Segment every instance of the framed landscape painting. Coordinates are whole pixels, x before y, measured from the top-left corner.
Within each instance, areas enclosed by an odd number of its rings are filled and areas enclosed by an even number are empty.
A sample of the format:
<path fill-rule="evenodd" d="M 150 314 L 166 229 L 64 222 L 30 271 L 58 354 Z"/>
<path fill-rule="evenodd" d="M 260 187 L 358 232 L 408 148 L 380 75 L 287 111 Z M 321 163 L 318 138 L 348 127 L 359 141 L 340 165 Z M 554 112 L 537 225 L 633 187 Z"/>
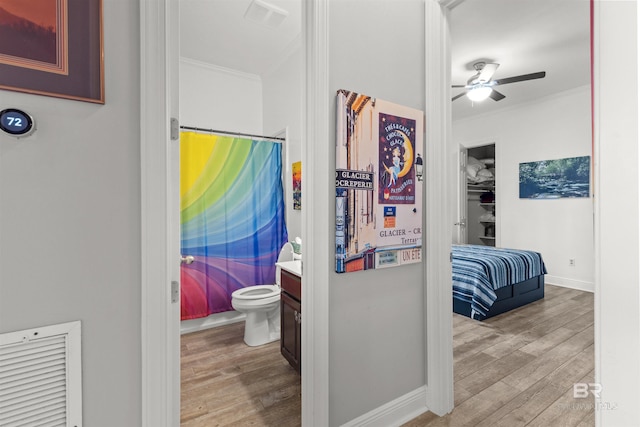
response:
<path fill-rule="evenodd" d="M 590 166 L 591 160 L 590 156 L 567 158 L 524 163 L 519 163 L 519 188 L 520 198 L 545 199 L 590 197 Z"/>
<path fill-rule="evenodd" d="M 0 89 L 99 103 L 104 103 L 104 77 L 102 23 L 102 0 L 0 0 Z"/>

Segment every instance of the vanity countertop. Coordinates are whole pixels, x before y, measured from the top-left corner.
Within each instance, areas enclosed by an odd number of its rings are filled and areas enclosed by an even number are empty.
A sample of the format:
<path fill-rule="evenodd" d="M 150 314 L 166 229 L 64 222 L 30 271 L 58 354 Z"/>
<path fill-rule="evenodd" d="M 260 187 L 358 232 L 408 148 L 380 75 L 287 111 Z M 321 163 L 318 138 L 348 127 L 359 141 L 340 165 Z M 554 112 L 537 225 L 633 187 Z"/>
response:
<path fill-rule="evenodd" d="M 301 260 L 292 260 L 294 261 L 289 261 L 277 262 L 276 265 L 280 267 L 280 268 L 300 277 L 302 276 L 302 264 Z"/>

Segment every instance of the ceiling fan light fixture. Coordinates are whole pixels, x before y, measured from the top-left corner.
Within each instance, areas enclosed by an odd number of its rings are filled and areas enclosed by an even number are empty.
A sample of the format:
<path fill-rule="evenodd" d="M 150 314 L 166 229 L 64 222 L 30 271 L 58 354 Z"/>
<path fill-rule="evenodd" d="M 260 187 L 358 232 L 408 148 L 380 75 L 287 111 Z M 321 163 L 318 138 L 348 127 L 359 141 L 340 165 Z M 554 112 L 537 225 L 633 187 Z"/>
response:
<path fill-rule="evenodd" d="M 488 98 L 492 91 L 492 87 L 483 85 L 479 85 L 470 89 L 466 94 L 469 99 L 474 102 L 479 102 L 484 100 Z"/>

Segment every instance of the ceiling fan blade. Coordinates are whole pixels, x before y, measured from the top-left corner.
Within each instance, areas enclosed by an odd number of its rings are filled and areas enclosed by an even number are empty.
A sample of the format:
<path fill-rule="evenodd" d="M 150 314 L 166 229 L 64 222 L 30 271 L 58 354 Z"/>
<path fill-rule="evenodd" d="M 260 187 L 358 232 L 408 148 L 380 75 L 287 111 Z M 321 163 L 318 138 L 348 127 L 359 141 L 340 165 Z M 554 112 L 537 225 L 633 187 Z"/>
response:
<path fill-rule="evenodd" d="M 450 87 L 455 88 L 464 88 L 468 86 L 466 85 L 453 85 Z"/>
<path fill-rule="evenodd" d="M 499 85 L 535 79 L 544 78 L 547 72 L 537 72 L 523 75 L 500 79 L 494 80 L 492 85 Z"/>
<path fill-rule="evenodd" d="M 480 82 L 486 82 L 484 83 L 491 81 L 491 79 L 499 66 L 499 64 L 495 63 L 486 63 L 482 69 L 479 73 L 477 78 L 474 79 L 475 81 Z"/>
<path fill-rule="evenodd" d="M 457 95 L 452 98 L 452 101 L 454 101 L 459 98 L 465 95 L 467 93 L 465 92 L 462 93 Z"/>
<path fill-rule="evenodd" d="M 489 96 L 489 97 L 495 101 L 499 101 L 505 98 L 505 95 L 493 89 Z"/>

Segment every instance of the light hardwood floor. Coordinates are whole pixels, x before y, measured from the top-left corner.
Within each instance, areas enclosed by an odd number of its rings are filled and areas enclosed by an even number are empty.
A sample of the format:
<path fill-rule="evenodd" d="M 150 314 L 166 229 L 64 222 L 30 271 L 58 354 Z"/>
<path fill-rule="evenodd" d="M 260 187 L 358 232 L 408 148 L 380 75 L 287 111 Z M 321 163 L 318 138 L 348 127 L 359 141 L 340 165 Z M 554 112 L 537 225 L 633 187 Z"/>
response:
<path fill-rule="evenodd" d="M 503 426 L 507 427 L 530 426 L 550 427 L 591 426 L 595 424 L 593 397 L 574 399 L 573 394 L 574 383 L 594 383 L 594 363 L 593 294 L 546 284 L 544 299 L 480 323 L 454 313 L 454 410 L 443 418 L 428 412 L 406 423 L 402 427 L 463 426 Z"/>
<path fill-rule="evenodd" d="M 181 427 L 256 426 L 299 426 L 301 422 L 301 386 L 300 377 L 280 353 L 280 341 L 256 347 L 249 347 L 243 342 L 244 322 L 183 335 L 181 339 Z"/>
<path fill-rule="evenodd" d="M 573 399 L 573 383 L 592 383 L 594 376 L 593 321 L 593 294 L 554 286 L 546 285 L 545 299 L 480 323 L 454 313 L 454 353 L 455 409 L 443 418 L 428 412 L 407 423 L 403 427 L 450 426 L 455 427 L 484 425 L 512 427 L 524 426 L 583 427 L 594 425 L 594 402 L 593 398 Z M 182 336 L 182 353 L 181 427 L 243 426 L 300 426 L 300 378 L 280 354 L 278 342 L 258 347 L 248 347 L 242 342 L 243 322 Z"/>

